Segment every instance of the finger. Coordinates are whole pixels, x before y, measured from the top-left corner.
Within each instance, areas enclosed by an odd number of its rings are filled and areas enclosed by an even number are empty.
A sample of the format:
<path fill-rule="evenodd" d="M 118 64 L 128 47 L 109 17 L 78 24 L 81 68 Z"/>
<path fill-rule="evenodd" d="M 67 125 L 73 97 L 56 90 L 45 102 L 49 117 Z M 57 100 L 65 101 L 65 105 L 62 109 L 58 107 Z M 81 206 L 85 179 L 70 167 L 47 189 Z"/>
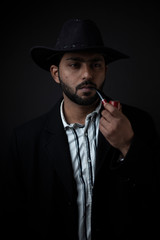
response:
<path fill-rule="evenodd" d="M 109 122 L 104 118 L 103 117 L 100 119 L 100 123 L 99 126 L 103 128 L 103 131 L 106 132 L 107 136 L 108 134 L 112 134 L 116 133 L 117 129 L 118 130 L 120 124 L 118 119 L 118 122 L 114 117 L 113 121 Z"/>
<path fill-rule="evenodd" d="M 113 100 L 110 100 L 109 102 L 112 106 L 116 107 L 119 111 L 120 107 L 120 102 L 116 100 L 117 101 Z"/>
<path fill-rule="evenodd" d="M 101 113 L 102 117 L 104 117 L 106 121 L 108 121 L 110 123 L 116 119 L 120 119 L 122 114 L 118 109 L 111 105 L 106 103 L 104 107 L 104 109 Z"/>
<path fill-rule="evenodd" d="M 99 128 L 101 132 L 105 137 L 106 139 L 107 137 L 108 133 L 107 135 L 108 131 L 106 123 L 107 122 L 103 119 L 101 119 L 99 126 Z M 104 123 L 104 121 L 105 121 L 105 122 Z"/>
<path fill-rule="evenodd" d="M 104 109 L 101 113 L 102 117 L 101 118 L 102 121 L 108 121 L 106 122 L 111 123 L 113 119 L 113 117 L 111 113 L 106 109 Z"/>
<path fill-rule="evenodd" d="M 106 128 L 102 125 L 104 124 L 100 124 L 99 127 L 99 129 L 104 136 L 106 137 Z"/>
<path fill-rule="evenodd" d="M 118 110 L 121 112 L 122 112 L 122 106 L 119 102 Z"/>
<path fill-rule="evenodd" d="M 101 125 L 104 129 L 108 130 L 110 128 L 111 122 L 110 122 L 103 117 L 101 117 L 99 124 L 100 127 Z"/>
<path fill-rule="evenodd" d="M 109 111 L 111 115 L 116 117 L 119 112 L 119 109 L 111 104 L 112 103 L 105 103 L 104 105 L 104 109 L 108 111 L 108 113 Z"/>
<path fill-rule="evenodd" d="M 113 128 L 111 124 L 106 122 L 107 121 L 102 118 L 100 121 L 99 128 L 101 132 L 108 141 L 111 136 L 112 136 L 113 132 L 114 129 L 111 128 Z"/>

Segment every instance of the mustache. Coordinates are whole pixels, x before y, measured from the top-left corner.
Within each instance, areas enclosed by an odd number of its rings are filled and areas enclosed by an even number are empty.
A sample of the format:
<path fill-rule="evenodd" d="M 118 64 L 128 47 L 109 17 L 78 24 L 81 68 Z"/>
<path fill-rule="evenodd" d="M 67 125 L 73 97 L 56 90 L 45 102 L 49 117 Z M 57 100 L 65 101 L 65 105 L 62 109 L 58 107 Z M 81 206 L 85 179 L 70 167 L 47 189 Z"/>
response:
<path fill-rule="evenodd" d="M 76 90 L 77 92 L 77 90 L 82 88 L 88 85 L 92 88 L 92 87 L 95 88 L 96 88 L 96 84 L 95 84 L 88 80 L 89 81 L 84 81 L 84 82 L 78 85 L 77 84 Z"/>

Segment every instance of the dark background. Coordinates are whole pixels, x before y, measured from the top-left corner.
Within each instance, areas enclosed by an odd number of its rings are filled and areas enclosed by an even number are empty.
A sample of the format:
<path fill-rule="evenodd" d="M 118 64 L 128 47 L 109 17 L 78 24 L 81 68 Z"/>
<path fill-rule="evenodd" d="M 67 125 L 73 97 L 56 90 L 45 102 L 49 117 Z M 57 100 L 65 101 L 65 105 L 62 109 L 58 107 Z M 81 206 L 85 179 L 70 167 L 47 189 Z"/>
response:
<path fill-rule="evenodd" d="M 107 80 L 105 86 L 105 93 L 115 99 L 119 99 L 121 102 L 135 106 L 147 111 L 151 114 L 155 122 L 158 133 L 160 133 L 160 99 L 159 101 L 160 57 L 160 26 L 160 11 L 158 4 L 152 2 L 138 5 L 137 3 L 124 3 L 121 1 L 118 3 L 103 1 L 83 1 L 60 1 L 56 2 L 52 1 L 43 1 L 42 5 L 40 1 L 35 1 L 30 4 L 24 1 L 16 3 L 12 2 L 1 4 L 1 70 L 0 87 L 2 100 L 1 101 L 1 127 L 0 131 L 2 140 L 1 149 L 5 156 L 7 152 L 13 128 L 50 110 L 61 94 L 60 87 L 53 82 L 49 72 L 41 69 L 32 61 L 29 52 L 30 48 L 36 45 L 53 46 L 55 43 L 63 22 L 71 18 L 90 18 L 96 22 L 101 31 L 106 45 L 112 47 L 129 55 L 131 59 L 118 61 L 109 65 Z M 1 162 L 1 175 L 5 174 L 6 162 L 2 157 Z"/>

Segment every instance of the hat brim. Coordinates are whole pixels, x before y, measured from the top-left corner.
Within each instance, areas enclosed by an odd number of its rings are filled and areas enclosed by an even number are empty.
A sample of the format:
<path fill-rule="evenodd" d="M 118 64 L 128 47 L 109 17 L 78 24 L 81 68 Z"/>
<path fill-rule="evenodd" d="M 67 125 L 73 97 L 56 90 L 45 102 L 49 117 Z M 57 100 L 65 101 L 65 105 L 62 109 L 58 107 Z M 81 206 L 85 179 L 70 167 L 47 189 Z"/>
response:
<path fill-rule="evenodd" d="M 30 53 L 33 60 L 39 67 L 47 71 L 50 71 L 50 66 L 53 65 L 57 65 L 58 57 L 61 54 L 63 54 L 67 52 L 71 52 L 88 51 L 93 51 L 104 54 L 106 63 L 108 64 L 117 60 L 122 59 L 129 58 L 129 56 L 118 51 L 112 48 L 110 48 L 103 46 L 98 47 L 96 46 L 89 47 L 77 48 L 68 48 L 63 50 L 59 50 L 42 46 L 39 46 L 31 48 Z"/>

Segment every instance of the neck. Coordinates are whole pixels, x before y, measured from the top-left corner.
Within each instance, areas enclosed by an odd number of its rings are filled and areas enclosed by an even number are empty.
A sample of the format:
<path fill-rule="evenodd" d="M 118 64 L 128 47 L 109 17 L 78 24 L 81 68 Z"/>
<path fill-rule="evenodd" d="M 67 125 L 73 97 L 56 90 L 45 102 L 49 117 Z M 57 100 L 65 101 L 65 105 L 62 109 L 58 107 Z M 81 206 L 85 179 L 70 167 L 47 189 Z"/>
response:
<path fill-rule="evenodd" d="M 85 120 L 87 115 L 93 111 L 94 111 L 97 106 L 99 102 L 97 101 L 92 104 L 87 106 L 81 105 L 79 105 L 71 101 L 67 98 L 64 97 L 64 103 L 63 110 L 65 118 L 68 124 L 74 123 L 85 124 Z"/>

